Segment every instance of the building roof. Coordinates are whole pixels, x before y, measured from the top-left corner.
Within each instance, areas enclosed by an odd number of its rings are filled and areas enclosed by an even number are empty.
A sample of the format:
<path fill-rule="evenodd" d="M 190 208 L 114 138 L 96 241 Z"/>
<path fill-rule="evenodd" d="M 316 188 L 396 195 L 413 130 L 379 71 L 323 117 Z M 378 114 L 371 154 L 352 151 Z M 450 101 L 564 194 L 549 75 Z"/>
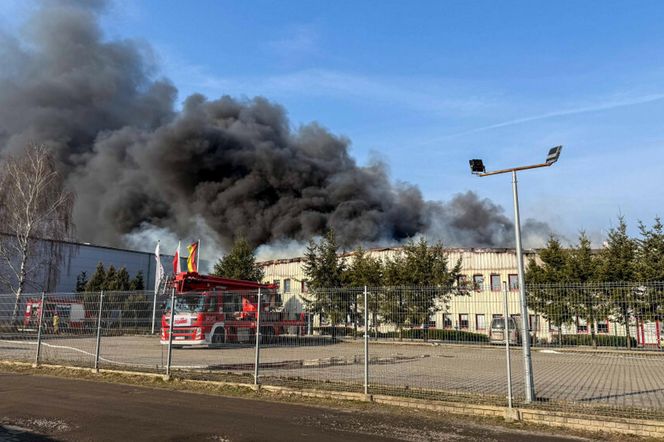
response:
<path fill-rule="evenodd" d="M 154 252 L 149 252 L 137 250 L 133 250 L 124 248 L 101 245 L 86 242 L 82 242 L 63 240 L 56 240 L 47 238 L 37 237 L 33 237 L 32 239 L 40 241 L 50 242 L 77 247 L 89 247 L 110 250 L 133 253 L 143 254 L 154 255 Z M 4 232 L 0 232 L 0 236 L 13 237 L 14 235 Z M 163 254 L 159 254 L 162 256 L 173 256 L 175 255 Z"/>
<path fill-rule="evenodd" d="M 492 248 L 488 247 L 480 248 L 449 248 L 444 248 L 447 252 L 454 253 L 515 253 L 516 249 L 514 248 Z M 289 258 L 277 259 L 256 262 L 258 265 L 263 267 L 277 264 L 296 263 L 300 262 L 304 260 L 303 256 Z M 375 253 L 397 251 L 404 249 L 400 246 L 398 247 L 391 247 L 373 248 L 363 249 L 366 251 L 364 252 Z M 536 254 L 538 249 L 524 249 L 524 254 Z M 353 256 L 356 252 L 348 252 L 340 253 L 339 256 L 344 257 Z"/>

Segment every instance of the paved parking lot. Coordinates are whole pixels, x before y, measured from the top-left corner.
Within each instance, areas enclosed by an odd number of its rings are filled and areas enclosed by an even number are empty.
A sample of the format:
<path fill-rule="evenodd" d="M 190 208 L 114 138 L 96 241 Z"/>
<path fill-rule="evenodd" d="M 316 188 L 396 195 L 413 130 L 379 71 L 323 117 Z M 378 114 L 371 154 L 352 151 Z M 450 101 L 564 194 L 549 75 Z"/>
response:
<path fill-rule="evenodd" d="M 544 400 L 572 401 L 576 404 L 607 405 L 624 409 L 632 407 L 654 410 L 664 410 L 664 354 L 642 352 L 580 352 L 534 349 L 533 362 L 537 395 Z M 395 388 L 410 391 L 414 396 L 420 389 L 451 393 L 507 396 L 505 348 L 499 347 L 445 344 L 435 345 L 411 345 L 395 342 L 377 343 L 370 344 L 370 383 L 372 393 L 393 392 Z M 364 373 L 362 340 L 323 345 L 272 345 L 262 347 L 260 373 L 265 382 L 288 378 L 292 384 L 300 381 L 304 384 L 331 382 L 362 384 Z M 134 367 L 153 370 L 164 370 L 167 354 L 166 347 L 159 344 L 158 338 L 150 336 L 103 337 L 101 344 L 101 363 L 107 367 Z M 236 373 L 253 373 L 254 347 L 227 345 L 221 348 L 193 348 L 173 349 L 173 367 L 183 369 L 208 369 Z M 42 361 L 92 366 L 96 344 L 94 337 L 46 337 L 42 349 Z M 36 347 L 35 342 L 17 336 L 0 340 L 0 358 L 7 360 L 33 360 Z M 521 397 L 523 390 L 523 371 L 522 354 L 519 348 L 512 348 L 512 375 L 514 395 Z"/>

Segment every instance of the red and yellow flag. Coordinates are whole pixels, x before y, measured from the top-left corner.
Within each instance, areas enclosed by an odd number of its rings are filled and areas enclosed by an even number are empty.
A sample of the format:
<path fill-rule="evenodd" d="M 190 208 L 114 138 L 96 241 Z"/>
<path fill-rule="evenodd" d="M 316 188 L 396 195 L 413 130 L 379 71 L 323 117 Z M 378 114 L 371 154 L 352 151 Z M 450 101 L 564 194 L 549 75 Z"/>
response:
<path fill-rule="evenodd" d="M 188 272 L 197 272 L 197 264 L 198 246 L 198 242 L 194 242 L 188 246 L 188 251 L 189 255 L 187 260 L 187 264 Z"/>

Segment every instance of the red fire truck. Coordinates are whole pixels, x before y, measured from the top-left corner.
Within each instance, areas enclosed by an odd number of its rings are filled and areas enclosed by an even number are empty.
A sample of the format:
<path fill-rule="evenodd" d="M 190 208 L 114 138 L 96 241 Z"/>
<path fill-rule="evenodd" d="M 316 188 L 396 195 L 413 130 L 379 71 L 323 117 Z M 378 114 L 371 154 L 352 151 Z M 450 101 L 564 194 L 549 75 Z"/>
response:
<path fill-rule="evenodd" d="M 73 329 L 78 330 L 83 328 L 85 324 L 86 314 L 84 307 L 83 302 L 76 299 L 60 297 L 61 298 L 48 297 L 45 303 L 45 307 L 43 315 L 43 328 L 46 333 L 52 329 L 53 317 L 56 312 L 60 318 L 59 328 L 63 331 L 67 331 Z M 28 299 L 24 314 L 22 331 L 36 331 L 38 327 L 42 304 L 40 298 L 34 299 L 32 298 Z"/>
<path fill-rule="evenodd" d="M 303 314 L 289 314 L 278 309 L 279 297 L 277 286 L 200 274 L 193 272 L 183 272 L 176 275 L 173 282 L 175 290 L 175 300 L 173 332 L 173 343 L 178 346 L 203 345 L 237 342 L 254 342 L 257 323 L 257 296 L 259 289 L 261 294 L 260 333 L 267 342 L 273 337 L 292 332 L 299 334 L 304 333 L 305 321 Z M 170 297 L 164 309 L 161 324 L 161 344 L 168 344 L 171 313 L 172 307 Z"/>

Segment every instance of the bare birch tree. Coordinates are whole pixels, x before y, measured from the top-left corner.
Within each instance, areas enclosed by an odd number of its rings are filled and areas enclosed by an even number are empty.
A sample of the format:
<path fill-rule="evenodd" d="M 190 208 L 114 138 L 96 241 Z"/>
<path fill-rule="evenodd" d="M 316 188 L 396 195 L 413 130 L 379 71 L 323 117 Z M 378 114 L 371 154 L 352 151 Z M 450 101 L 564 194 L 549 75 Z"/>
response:
<path fill-rule="evenodd" d="M 16 321 L 21 296 L 27 284 L 31 282 L 29 277 L 42 265 L 56 259 L 59 254 L 57 248 L 53 246 L 59 241 L 70 239 L 73 230 L 72 215 L 74 195 L 65 190 L 64 178 L 57 170 L 54 158 L 45 145 L 29 145 L 21 155 L 9 155 L 2 160 L 0 172 L 0 229 L 3 233 L 0 243 L 0 260 L 7 271 L 0 273 L 0 281 L 10 288 L 15 295 L 15 303 L 12 316 L 12 322 Z M 43 239 L 50 240 L 50 246 L 44 247 Z"/>

